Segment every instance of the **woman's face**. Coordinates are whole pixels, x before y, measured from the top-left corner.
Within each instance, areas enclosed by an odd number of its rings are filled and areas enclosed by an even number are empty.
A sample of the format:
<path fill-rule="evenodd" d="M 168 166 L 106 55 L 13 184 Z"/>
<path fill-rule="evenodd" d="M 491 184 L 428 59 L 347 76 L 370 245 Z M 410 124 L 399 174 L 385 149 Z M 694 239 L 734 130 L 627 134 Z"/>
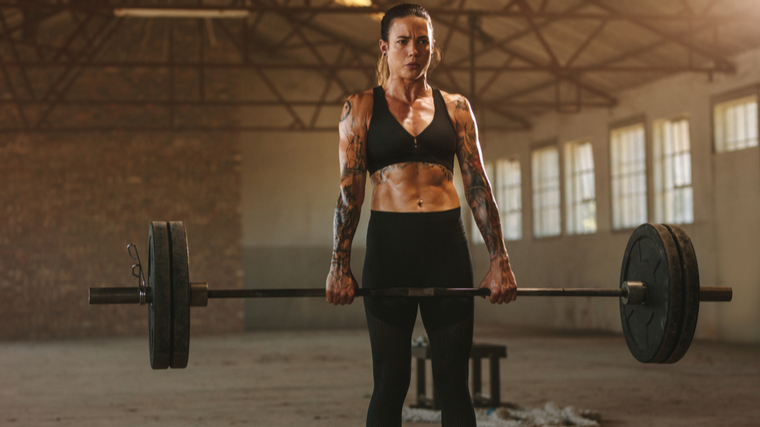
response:
<path fill-rule="evenodd" d="M 426 19 L 415 16 L 402 17 L 392 20 L 387 43 L 380 39 L 380 50 L 385 52 L 387 57 L 389 70 L 392 77 L 407 79 L 417 79 L 426 74 L 431 62 L 433 51 L 432 27 Z"/>

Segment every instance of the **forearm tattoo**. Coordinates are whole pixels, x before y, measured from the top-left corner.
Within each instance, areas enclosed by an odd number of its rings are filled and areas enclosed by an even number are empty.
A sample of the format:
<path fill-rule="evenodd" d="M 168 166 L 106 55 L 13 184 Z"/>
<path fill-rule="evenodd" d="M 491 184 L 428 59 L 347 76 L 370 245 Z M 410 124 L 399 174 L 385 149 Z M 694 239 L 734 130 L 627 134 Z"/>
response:
<path fill-rule="evenodd" d="M 460 162 L 465 185 L 465 195 L 468 203 L 471 208 L 476 222 L 486 244 L 492 260 L 507 254 L 502 236 L 499 212 L 493 196 L 492 191 L 485 174 L 477 144 L 477 138 L 473 121 L 469 120 L 464 125 L 464 133 L 458 137 L 458 154 L 462 157 Z"/>
<path fill-rule="evenodd" d="M 360 210 L 354 188 L 354 184 L 342 185 L 335 210 L 334 227 L 334 241 L 331 273 L 337 280 L 350 271 L 350 259 L 352 239 L 358 225 L 360 214 Z"/>
<path fill-rule="evenodd" d="M 337 280 L 350 272 L 350 257 L 352 241 L 359 222 L 361 203 L 363 199 L 364 181 L 367 171 L 364 150 L 364 140 L 353 131 L 353 119 L 349 117 L 352 109 L 352 103 L 350 98 L 344 106 L 340 121 L 343 127 L 342 131 L 349 138 L 347 146 L 341 161 L 341 190 L 336 205 L 334 220 L 334 237 L 333 254 L 331 262 L 331 273 Z"/>

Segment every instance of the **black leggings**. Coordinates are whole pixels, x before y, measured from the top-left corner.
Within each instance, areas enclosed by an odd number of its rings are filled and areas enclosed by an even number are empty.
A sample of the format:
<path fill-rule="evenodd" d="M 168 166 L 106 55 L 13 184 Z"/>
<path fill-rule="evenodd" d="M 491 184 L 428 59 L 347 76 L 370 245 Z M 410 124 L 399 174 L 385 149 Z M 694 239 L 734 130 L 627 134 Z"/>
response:
<path fill-rule="evenodd" d="M 442 409 L 442 427 L 474 427 L 476 422 L 468 385 L 469 357 L 472 343 L 474 304 L 472 297 L 454 298 L 393 298 L 365 297 L 364 302 L 373 356 L 374 389 L 367 416 L 367 427 L 400 427 L 403 404 L 409 387 L 411 374 L 411 342 L 418 306 L 431 345 L 433 378 L 436 392 Z M 453 210 L 428 213 L 399 213 L 372 211 L 367 238 L 367 250 L 362 280 L 364 288 L 412 287 L 473 287 L 471 260 L 459 208 Z"/>

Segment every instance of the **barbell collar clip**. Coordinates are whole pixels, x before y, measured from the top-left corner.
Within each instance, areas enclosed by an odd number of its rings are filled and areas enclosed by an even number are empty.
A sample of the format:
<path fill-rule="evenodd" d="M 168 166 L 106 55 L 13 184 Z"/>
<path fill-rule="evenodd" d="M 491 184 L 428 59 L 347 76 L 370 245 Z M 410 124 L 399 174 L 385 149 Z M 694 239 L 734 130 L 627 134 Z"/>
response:
<path fill-rule="evenodd" d="M 206 307 L 208 304 L 209 293 L 208 284 L 205 282 L 198 282 L 194 283 L 190 283 L 190 307 Z"/>
<path fill-rule="evenodd" d="M 631 281 L 624 281 L 621 287 L 623 294 L 620 299 L 624 305 L 640 305 L 646 303 L 646 286 L 643 282 Z"/>

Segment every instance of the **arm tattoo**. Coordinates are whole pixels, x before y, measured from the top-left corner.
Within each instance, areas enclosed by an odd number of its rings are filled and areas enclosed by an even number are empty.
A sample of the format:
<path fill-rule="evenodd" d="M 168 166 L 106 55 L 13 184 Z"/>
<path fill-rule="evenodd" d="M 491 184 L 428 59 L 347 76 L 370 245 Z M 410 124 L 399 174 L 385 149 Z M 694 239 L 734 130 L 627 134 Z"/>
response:
<path fill-rule="evenodd" d="M 499 213 L 481 161 L 480 155 L 477 145 L 477 138 L 473 122 L 469 121 L 465 123 L 463 135 L 458 138 L 458 153 L 461 157 L 462 174 L 466 182 L 465 191 L 466 198 L 473 212 L 474 218 L 487 246 L 492 260 L 500 256 L 506 255 L 506 249 L 503 241 Z"/>
<path fill-rule="evenodd" d="M 468 105 L 464 98 L 460 97 L 455 101 L 455 109 L 457 112 L 461 112 L 460 111 L 469 113 L 470 110 Z"/>
<path fill-rule="evenodd" d="M 346 151 L 346 161 L 341 174 L 342 179 L 344 179 L 350 175 L 362 174 L 366 173 L 366 160 L 363 154 L 363 142 L 360 136 L 354 135 L 349 142 Z"/>
<path fill-rule="evenodd" d="M 343 122 L 348 117 L 351 112 L 352 108 L 352 104 L 351 99 L 347 100 L 343 107 L 342 114 L 341 112 L 340 122 Z"/>
<path fill-rule="evenodd" d="M 361 135 L 354 133 L 353 119 L 350 115 L 352 107 L 351 100 L 347 100 L 344 106 L 341 123 L 348 141 L 341 164 L 341 191 L 336 204 L 334 220 L 334 238 L 333 253 L 331 263 L 331 273 L 337 280 L 350 272 L 350 258 L 352 241 L 359 222 L 361 207 L 364 195 L 364 186 L 367 170 L 366 160 L 364 152 L 364 142 Z"/>
<path fill-rule="evenodd" d="M 335 210 L 334 227 L 334 241 L 331 273 L 337 280 L 350 271 L 350 261 L 351 245 L 354 234 L 358 225 L 360 214 L 360 209 L 354 189 L 354 183 L 342 186 Z"/>

